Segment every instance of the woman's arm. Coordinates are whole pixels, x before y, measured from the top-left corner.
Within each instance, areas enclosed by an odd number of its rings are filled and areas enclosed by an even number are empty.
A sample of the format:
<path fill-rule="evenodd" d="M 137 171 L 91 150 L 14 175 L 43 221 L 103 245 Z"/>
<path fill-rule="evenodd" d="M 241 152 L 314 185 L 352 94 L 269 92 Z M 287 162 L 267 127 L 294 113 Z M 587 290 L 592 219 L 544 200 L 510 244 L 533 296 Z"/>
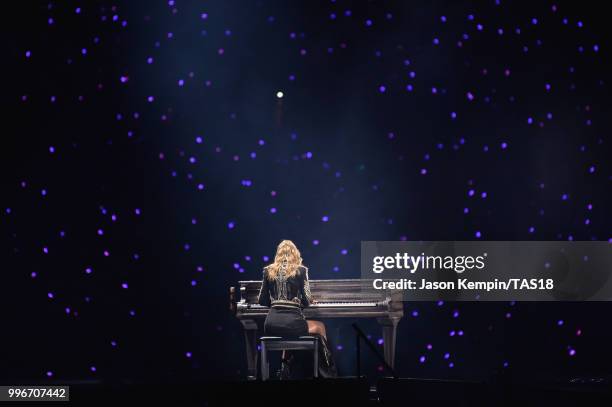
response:
<path fill-rule="evenodd" d="M 302 305 L 304 306 L 308 306 L 316 302 L 312 297 L 312 295 L 310 289 L 308 274 L 308 269 L 302 265 L 303 283 L 301 286 L 302 294 L 301 292 L 302 301 Z"/>
<path fill-rule="evenodd" d="M 260 291 L 258 297 L 258 303 L 261 305 L 266 306 L 270 306 L 270 302 L 269 285 L 268 279 L 266 275 L 266 271 L 264 268 L 263 273 L 263 277 L 261 286 Z"/>

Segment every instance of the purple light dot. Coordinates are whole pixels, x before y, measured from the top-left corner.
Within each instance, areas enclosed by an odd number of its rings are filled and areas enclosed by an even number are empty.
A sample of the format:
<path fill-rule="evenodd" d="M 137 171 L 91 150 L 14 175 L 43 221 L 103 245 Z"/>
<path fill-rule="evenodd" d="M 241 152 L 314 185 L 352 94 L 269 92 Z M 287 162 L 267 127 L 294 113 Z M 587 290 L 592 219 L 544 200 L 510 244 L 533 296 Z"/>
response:
<path fill-rule="evenodd" d="M 465 207 L 463 210 L 464 215 L 465 214 L 468 214 L 469 212 L 469 208 Z"/>
<path fill-rule="evenodd" d="M 426 347 L 429 351 L 430 350 L 433 348 L 432 344 L 427 344 Z"/>
<path fill-rule="evenodd" d="M 377 341 L 378 346 L 379 345 L 383 345 L 384 344 L 384 340 L 381 338 L 380 337 Z"/>
<path fill-rule="evenodd" d="M 48 248 L 47 247 L 43 247 L 43 253 L 48 254 L 49 252 Z"/>
<path fill-rule="evenodd" d="M 419 361 L 420 363 L 424 363 L 426 361 L 426 357 L 424 356 L 420 356 Z"/>
<path fill-rule="evenodd" d="M 47 194 L 47 190 L 46 189 L 42 189 L 41 191 L 41 195 L 44 196 L 48 195 Z"/>
<path fill-rule="evenodd" d="M 564 323 L 564 321 L 562 320 L 558 320 L 557 323 L 558 326 L 562 326 Z"/>
<path fill-rule="evenodd" d="M 487 192 L 482 192 L 481 194 L 481 198 L 483 198 L 483 199 L 487 198 Z"/>
<path fill-rule="evenodd" d="M 471 189 L 468 191 L 468 196 L 470 196 L 470 197 L 475 195 L 475 190 Z"/>
<path fill-rule="evenodd" d="M 137 216 L 139 216 L 141 214 L 141 210 L 139 208 L 135 208 L 135 209 L 134 211 Z"/>
<path fill-rule="evenodd" d="M 197 144 L 201 144 L 203 142 L 203 138 L 199 136 L 197 136 L 195 140 Z"/>
<path fill-rule="evenodd" d="M 53 376 L 53 372 L 51 371 L 47 371 L 46 374 L 47 377 L 51 377 Z"/>
<path fill-rule="evenodd" d="M 277 209 L 273 207 L 274 208 L 270 208 L 270 213 L 275 214 L 277 211 Z"/>
<path fill-rule="evenodd" d="M 190 352 L 186 352 L 185 355 L 187 358 L 191 358 L 192 357 L 192 353 Z"/>
<path fill-rule="evenodd" d="M 347 249 L 342 249 L 341 252 L 342 255 L 347 255 L 348 251 Z"/>
<path fill-rule="evenodd" d="M 342 351 L 343 350 L 343 346 L 341 345 L 337 345 L 336 348 L 338 351 Z"/>
<path fill-rule="evenodd" d="M 576 354 L 576 353 L 575 349 L 570 349 L 568 352 L 569 356 L 575 356 Z"/>
<path fill-rule="evenodd" d="M 450 353 L 445 353 L 444 355 L 444 359 L 449 359 L 450 357 Z"/>
<path fill-rule="evenodd" d="M 98 235 L 100 236 L 104 235 L 104 231 L 102 229 L 98 229 L 97 232 Z"/>
<path fill-rule="evenodd" d="M 386 87 L 384 85 L 380 85 L 379 88 L 378 87 L 380 93 L 384 93 L 386 91 Z"/>
<path fill-rule="evenodd" d="M 93 268 L 88 267 L 85 269 L 85 273 L 87 274 L 91 274 L 93 270 L 91 269 Z"/>
<path fill-rule="evenodd" d="M 508 145 L 506 142 L 502 142 L 501 145 L 501 149 L 506 149 Z"/>
<path fill-rule="evenodd" d="M 420 174 L 422 175 L 426 175 L 427 173 L 427 169 L 423 168 L 420 170 Z"/>
<path fill-rule="evenodd" d="M 90 371 L 95 373 L 97 370 L 98 369 L 94 366 L 91 366 L 90 369 Z"/>
<path fill-rule="evenodd" d="M 312 241 L 312 244 L 316 246 L 319 245 L 319 240 L 316 240 L 316 239 Z"/>
<path fill-rule="evenodd" d="M 48 292 L 47 295 L 47 296 L 49 299 L 53 299 L 54 298 L 54 294 L 52 292 Z"/>
<path fill-rule="evenodd" d="M 121 287 L 124 289 L 128 289 L 128 283 L 125 283 L 125 282 L 121 284 Z"/>
<path fill-rule="evenodd" d="M 454 335 L 455 337 L 456 332 L 453 330 L 452 329 L 449 333 L 449 336 L 453 337 Z"/>
<path fill-rule="evenodd" d="M 235 227 L 235 223 L 233 222 L 228 222 L 227 226 L 229 230 L 230 229 L 233 229 Z"/>
<path fill-rule="evenodd" d="M 373 23 L 372 20 L 368 19 L 365 21 L 365 25 L 369 27 L 372 26 Z"/>
<path fill-rule="evenodd" d="M 419 313 L 419 312 L 415 310 L 416 311 L 413 311 L 411 315 L 414 317 L 418 317 Z"/>
<path fill-rule="evenodd" d="M 148 102 L 150 103 L 154 101 L 154 96 L 148 96 L 147 99 Z"/>
<path fill-rule="evenodd" d="M 321 218 L 322 222 L 327 222 L 329 221 L 329 217 L 328 216 L 324 216 Z"/>
<path fill-rule="evenodd" d="M 477 238 L 481 238 L 482 235 L 480 231 L 476 231 L 475 233 L 475 237 Z"/>
<path fill-rule="evenodd" d="M 31 275 L 31 278 L 36 278 L 37 274 L 34 270 L 30 275 Z"/>
<path fill-rule="evenodd" d="M 183 87 L 184 85 L 184 81 L 183 79 L 179 79 L 177 83 L 179 87 Z"/>
<path fill-rule="evenodd" d="M 195 280 L 191 280 L 190 285 L 191 283 L 192 288 L 193 287 L 197 285 L 197 281 Z"/>

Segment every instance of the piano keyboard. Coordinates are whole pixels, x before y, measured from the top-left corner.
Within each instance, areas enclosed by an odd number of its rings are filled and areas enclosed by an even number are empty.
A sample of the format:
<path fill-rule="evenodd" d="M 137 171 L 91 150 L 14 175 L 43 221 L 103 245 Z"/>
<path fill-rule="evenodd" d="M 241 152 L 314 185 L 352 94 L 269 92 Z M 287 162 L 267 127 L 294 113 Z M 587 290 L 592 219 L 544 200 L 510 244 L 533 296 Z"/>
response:
<path fill-rule="evenodd" d="M 309 306 L 315 308 L 338 307 L 375 307 L 380 304 L 376 302 L 318 302 Z"/>

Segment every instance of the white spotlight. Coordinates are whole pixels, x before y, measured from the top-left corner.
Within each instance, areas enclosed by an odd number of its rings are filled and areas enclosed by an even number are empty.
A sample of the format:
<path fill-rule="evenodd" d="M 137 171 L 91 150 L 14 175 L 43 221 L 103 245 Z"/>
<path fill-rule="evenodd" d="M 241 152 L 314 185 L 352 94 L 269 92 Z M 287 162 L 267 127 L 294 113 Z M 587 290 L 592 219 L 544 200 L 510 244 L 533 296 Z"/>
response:
<path fill-rule="evenodd" d="M 282 91 L 278 91 L 276 94 L 277 98 L 279 98 L 280 99 L 284 97 L 284 93 Z"/>

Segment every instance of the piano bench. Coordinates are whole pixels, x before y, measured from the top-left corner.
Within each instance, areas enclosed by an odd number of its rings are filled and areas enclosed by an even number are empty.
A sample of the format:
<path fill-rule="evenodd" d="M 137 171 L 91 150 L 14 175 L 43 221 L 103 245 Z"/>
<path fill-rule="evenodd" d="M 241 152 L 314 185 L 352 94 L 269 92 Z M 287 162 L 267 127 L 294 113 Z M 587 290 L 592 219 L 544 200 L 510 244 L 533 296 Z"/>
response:
<path fill-rule="evenodd" d="M 314 368 L 313 375 L 316 379 L 318 376 L 318 341 L 316 337 L 310 336 L 301 336 L 297 338 L 269 337 L 261 337 L 261 376 L 264 381 L 269 379 L 269 371 L 268 352 L 273 351 L 298 350 L 310 350 L 313 352 Z"/>

